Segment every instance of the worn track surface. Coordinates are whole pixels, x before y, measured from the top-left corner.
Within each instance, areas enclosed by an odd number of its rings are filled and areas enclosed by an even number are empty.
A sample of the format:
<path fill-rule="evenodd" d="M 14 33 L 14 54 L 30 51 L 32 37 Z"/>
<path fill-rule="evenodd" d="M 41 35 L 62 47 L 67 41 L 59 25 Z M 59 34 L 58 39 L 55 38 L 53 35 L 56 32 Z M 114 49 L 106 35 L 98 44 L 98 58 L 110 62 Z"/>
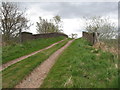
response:
<path fill-rule="evenodd" d="M 2 68 L 0 65 L 0 71 L 1 71 L 8 67 L 8 66 L 12 66 L 11 65 L 16 63 L 27 58 L 40 52 L 50 48 L 63 41 L 65 40 L 60 40 L 62 41 L 59 41 L 45 48 L 39 50 L 27 55 L 21 57 L 10 61 L 2 65 Z"/>
<path fill-rule="evenodd" d="M 43 82 L 43 81 L 46 77 L 48 73 L 52 67 L 59 56 L 73 41 L 72 39 L 71 41 L 70 41 L 65 45 L 61 48 L 59 49 L 55 52 L 46 60 L 37 67 L 37 68 L 32 71 L 30 75 L 23 80 L 17 85 L 16 84 L 15 88 L 39 88 L 40 86 Z"/>

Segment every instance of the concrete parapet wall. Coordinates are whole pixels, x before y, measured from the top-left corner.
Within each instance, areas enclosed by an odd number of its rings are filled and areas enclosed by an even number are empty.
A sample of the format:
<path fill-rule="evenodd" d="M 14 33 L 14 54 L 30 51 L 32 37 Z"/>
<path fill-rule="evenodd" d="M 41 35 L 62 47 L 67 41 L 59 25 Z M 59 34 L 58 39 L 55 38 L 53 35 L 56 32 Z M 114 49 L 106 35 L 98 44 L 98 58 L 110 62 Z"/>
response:
<path fill-rule="evenodd" d="M 34 34 L 27 32 L 23 32 L 22 31 L 21 36 L 23 43 L 25 41 L 37 39 L 42 38 L 47 38 L 56 37 L 63 36 L 67 38 L 69 37 L 65 34 L 61 33 L 53 33 L 39 34 Z"/>

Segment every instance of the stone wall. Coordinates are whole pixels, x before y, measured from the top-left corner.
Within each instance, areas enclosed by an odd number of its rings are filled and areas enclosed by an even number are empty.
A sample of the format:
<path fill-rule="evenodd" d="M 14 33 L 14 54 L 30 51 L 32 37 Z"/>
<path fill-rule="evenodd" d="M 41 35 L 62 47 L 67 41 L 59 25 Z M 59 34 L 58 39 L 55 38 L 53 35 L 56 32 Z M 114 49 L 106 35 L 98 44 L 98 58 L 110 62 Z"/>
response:
<path fill-rule="evenodd" d="M 93 33 L 83 32 L 83 38 L 87 39 L 92 45 L 95 44 L 96 38 L 95 33 Z"/>
<path fill-rule="evenodd" d="M 22 42 L 30 40 L 33 40 L 34 38 L 32 34 L 33 33 L 26 32 L 22 32 L 21 34 L 21 38 Z"/>
<path fill-rule="evenodd" d="M 26 41 L 31 40 L 42 38 L 47 38 L 56 37 L 63 36 L 67 38 L 69 37 L 65 34 L 61 33 L 53 33 L 39 34 L 34 34 L 27 32 L 22 32 L 21 34 L 22 42 Z"/>

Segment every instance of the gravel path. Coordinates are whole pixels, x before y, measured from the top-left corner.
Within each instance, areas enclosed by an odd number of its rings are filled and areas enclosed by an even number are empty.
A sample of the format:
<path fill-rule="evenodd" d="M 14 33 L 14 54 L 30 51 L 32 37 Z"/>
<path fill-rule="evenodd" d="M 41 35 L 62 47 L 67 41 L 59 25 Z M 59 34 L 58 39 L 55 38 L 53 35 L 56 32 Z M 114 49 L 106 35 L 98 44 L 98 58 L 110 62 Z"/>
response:
<path fill-rule="evenodd" d="M 62 41 L 59 41 L 45 48 L 39 50 L 27 55 L 21 57 L 14 60 L 12 60 L 4 64 L 2 64 L 2 68 L 0 65 L 0 71 L 4 70 L 6 68 L 11 65 L 16 63 L 27 58 L 40 52 L 50 48 L 59 43 L 65 40 L 60 40 Z"/>
<path fill-rule="evenodd" d="M 16 84 L 15 88 L 39 88 L 40 86 L 43 82 L 43 81 L 46 77 L 48 73 L 54 64 L 58 57 L 64 50 L 66 48 L 74 41 L 72 40 L 70 41 L 65 45 L 61 48 L 59 49 L 54 53 L 46 60 L 44 62 L 31 72 L 31 74 L 23 80 L 17 85 Z"/>

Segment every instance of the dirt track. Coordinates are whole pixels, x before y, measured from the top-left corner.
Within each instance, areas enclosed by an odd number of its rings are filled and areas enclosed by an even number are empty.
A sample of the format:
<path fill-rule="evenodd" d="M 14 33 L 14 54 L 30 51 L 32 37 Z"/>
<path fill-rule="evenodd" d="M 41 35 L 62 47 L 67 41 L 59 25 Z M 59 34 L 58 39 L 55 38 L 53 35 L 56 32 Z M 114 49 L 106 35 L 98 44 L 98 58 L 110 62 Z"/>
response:
<path fill-rule="evenodd" d="M 2 65 L 2 68 L 0 65 L 0 71 L 3 70 L 9 66 L 11 66 L 11 65 L 16 63 L 29 57 L 38 53 L 39 52 L 43 51 L 50 48 L 59 43 L 65 40 L 60 40 L 62 41 L 59 41 L 43 49 L 41 49 L 32 53 L 21 57 L 14 60 L 12 60 Z"/>
<path fill-rule="evenodd" d="M 31 74 L 23 80 L 17 85 L 16 86 L 15 88 L 39 88 L 41 84 L 42 84 L 48 73 L 52 67 L 59 56 L 65 49 L 66 48 L 74 41 L 72 40 L 70 41 L 65 45 L 61 48 L 59 49 L 54 53 L 46 60 L 44 62 L 31 72 Z"/>

